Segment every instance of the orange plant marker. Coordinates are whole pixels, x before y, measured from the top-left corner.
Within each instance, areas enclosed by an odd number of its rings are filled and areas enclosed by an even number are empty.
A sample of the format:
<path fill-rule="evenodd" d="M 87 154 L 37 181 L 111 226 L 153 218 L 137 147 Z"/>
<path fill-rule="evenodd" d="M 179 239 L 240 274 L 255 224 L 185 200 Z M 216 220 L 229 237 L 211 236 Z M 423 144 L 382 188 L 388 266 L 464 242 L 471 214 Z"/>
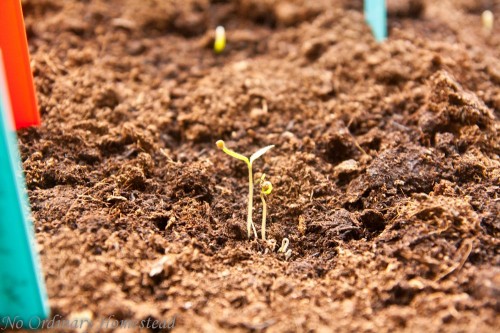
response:
<path fill-rule="evenodd" d="M 7 83 L 9 90 L 15 128 L 17 129 L 40 124 L 40 116 L 38 110 L 29 59 L 27 39 L 25 30 L 21 4 L 21 0 L 0 0 L 0 47 L 3 53 Z"/>

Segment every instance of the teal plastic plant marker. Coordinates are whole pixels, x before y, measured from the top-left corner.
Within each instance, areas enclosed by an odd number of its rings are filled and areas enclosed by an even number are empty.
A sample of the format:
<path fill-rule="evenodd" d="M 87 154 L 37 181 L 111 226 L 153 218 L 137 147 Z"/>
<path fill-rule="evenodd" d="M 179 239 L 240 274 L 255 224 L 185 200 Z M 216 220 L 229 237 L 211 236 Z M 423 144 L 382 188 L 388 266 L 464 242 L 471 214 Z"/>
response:
<path fill-rule="evenodd" d="M 12 119 L 2 56 L 0 49 L 0 328 L 15 328 L 21 325 L 26 328 L 30 328 L 30 320 L 33 325 L 48 317 L 49 311 L 44 283 L 42 279 L 32 226 L 30 210 L 26 193 L 17 144 L 17 140 Z"/>
<path fill-rule="evenodd" d="M 386 4 L 385 0 L 364 0 L 364 10 L 365 18 L 367 22 L 370 26 L 374 35 L 375 39 L 380 42 L 387 38 L 387 13 Z"/>

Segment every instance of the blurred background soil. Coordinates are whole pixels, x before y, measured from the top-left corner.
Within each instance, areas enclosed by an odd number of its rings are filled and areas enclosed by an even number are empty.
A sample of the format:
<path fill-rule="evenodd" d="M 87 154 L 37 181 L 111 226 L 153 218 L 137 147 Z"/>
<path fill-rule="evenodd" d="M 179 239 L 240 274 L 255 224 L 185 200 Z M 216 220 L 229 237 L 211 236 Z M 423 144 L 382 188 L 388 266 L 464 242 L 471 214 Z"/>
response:
<path fill-rule="evenodd" d="M 389 40 L 376 44 L 362 16 L 362 1 L 251 0 L 121 1 L 22 0 L 43 126 L 19 132 L 22 157 L 52 312 L 65 318 L 170 319 L 175 315 L 177 332 L 398 332 L 493 332 L 500 327 L 499 211 L 500 23 L 490 33 L 481 26 L 481 13 L 488 8 L 500 19 L 499 1 L 389 1 Z M 279 242 L 289 237 L 292 254 L 288 260 L 261 241 L 246 240 L 246 165 L 220 152 L 214 144 L 222 138 L 230 148 L 247 155 L 271 143 L 277 146 L 254 164 L 257 173 L 265 172 L 275 188 L 269 198 L 268 237 Z M 215 26 L 226 27 L 228 42 L 225 52 L 216 56 L 212 50 Z M 260 231 L 261 205 L 256 195 L 254 219 Z"/>

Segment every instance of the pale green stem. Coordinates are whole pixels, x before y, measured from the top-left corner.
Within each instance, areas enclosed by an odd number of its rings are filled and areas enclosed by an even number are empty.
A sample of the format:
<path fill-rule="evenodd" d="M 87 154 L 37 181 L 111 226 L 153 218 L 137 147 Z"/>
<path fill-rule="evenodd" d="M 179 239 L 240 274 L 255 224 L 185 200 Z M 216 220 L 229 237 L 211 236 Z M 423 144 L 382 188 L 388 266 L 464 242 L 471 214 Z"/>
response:
<path fill-rule="evenodd" d="M 266 223 L 267 207 L 266 202 L 264 196 L 265 195 L 261 193 L 261 198 L 263 207 L 262 218 L 262 225 L 261 232 L 263 241 L 264 240 L 266 240 Z"/>
<path fill-rule="evenodd" d="M 256 239 L 258 237 L 257 234 L 255 227 L 253 223 L 252 215 L 253 213 L 253 179 L 252 164 L 248 162 L 249 176 L 249 191 L 248 206 L 247 227 L 247 234 L 249 239 L 251 234 L 251 230 L 253 227 L 254 234 Z"/>

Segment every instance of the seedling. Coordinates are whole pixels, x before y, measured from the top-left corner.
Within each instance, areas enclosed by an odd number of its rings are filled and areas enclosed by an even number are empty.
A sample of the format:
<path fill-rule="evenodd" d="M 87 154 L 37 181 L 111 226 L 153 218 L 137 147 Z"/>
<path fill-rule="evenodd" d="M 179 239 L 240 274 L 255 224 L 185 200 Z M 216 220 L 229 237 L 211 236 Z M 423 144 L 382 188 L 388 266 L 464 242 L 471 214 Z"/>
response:
<path fill-rule="evenodd" d="M 215 35 L 214 50 L 215 53 L 221 53 L 225 49 L 226 43 L 226 39 L 225 30 L 223 26 L 218 26 L 215 31 Z"/>
<path fill-rule="evenodd" d="M 249 173 L 249 189 L 248 204 L 247 227 L 247 234 L 249 239 L 250 237 L 252 228 L 256 239 L 258 238 L 257 233 L 255 227 L 253 223 L 252 215 L 253 209 L 253 175 L 252 166 L 254 161 L 263 155 L 272 148 L 275 146 L 273 145 L 267 146 L 258 150 L 248 158 L 227 148 L 223 140 L 218 140 L 216 143 L 217 147 L 227 154 L 235 158 L 243 161 L 247 164 Z"/>
<path fill-rule="evenodd" d="M 267 209 L 267 205 L 265 200 L 265 196 L 270 194 L 272 191 L 273 187 L 271 183 L 271 182 L 263 180 L 265 179 L 265 174 L 262 174 L 260 181 L 261 189 L 261 193 L 260 195 L 263 207 L 262 218 L 262 225 L 261 232 L 263 241 L 264 240 L 266 240 L 266 223 Z"/>

